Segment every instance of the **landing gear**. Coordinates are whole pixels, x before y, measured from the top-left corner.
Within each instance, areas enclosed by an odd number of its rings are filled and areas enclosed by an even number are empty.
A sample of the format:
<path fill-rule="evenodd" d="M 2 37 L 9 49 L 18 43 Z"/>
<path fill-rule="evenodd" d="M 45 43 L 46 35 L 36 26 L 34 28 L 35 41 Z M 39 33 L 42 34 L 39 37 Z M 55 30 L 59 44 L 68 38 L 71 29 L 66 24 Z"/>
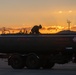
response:
<path fill-rule="evenodd" d="M 46 56 L 45 57 L 43 56 L 42 58 L 37 56 L 36 54 L 32 54 L 22 55 L 18 54 L 14 54 L 10 56 L 8 60 L 8 64 L 14 69 L 23 69 L 26 65 L 27 69 L 39 69 L 41 67 L 44 69 L 51 69 L 54 65 L 56 63 L 50 62 L 52 61 L 48 59 L 48 56 L 47 59 L 45 58 Z M 41 58 L 41 59 L 40 60 L 40 58 Z"/>
<path fill-rule="evenodd" d="M 28 55 L 26 59 L 26 67 L 30 69 L 36 69 L 40 68 L 39 62 L 39 58 L 35 55 Z"/>
<path fill-rule="evenodd" d="M 8 62 L 11 66 L 13 69 L 21 69 L 25 67 L 23 66 L 25 66 L 21 56 L 19 55 L 12 55 L 8 60 Z"/>
<path fill-rule="evenodd" d="M 50 69 L 56 64 L 52 63 L 47 63 L 43 65 L 43 69 Z"/>
<path fill-rule="evenodd" d="M 51 69 L 55 64 L 56 63 L 50 62 L 50 60 L 43 62 L 42 67 L 44 69 Z"/>

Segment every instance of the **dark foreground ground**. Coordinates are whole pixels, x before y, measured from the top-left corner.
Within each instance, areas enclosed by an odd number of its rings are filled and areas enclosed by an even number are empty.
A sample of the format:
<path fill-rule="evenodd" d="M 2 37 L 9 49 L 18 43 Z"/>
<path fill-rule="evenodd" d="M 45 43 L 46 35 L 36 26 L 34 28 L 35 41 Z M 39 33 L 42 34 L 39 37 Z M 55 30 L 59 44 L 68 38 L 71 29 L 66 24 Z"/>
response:
<path fill-rule="evenodd" d="M 5 61 L 0 59 L 0 75 L 76 75 L 76 64 L 71 63 L 71 62 L 67 64 L 61 65 L 56 64 L 51 70 L 46 69 L 46 70 L 41 69 L 39 70 L 32 70 L 24 68 L 25 69 L 19 70 L 15 70 L 11 68 L 11 67 L 7 65 L 7 62 L 3 62 Z"/>

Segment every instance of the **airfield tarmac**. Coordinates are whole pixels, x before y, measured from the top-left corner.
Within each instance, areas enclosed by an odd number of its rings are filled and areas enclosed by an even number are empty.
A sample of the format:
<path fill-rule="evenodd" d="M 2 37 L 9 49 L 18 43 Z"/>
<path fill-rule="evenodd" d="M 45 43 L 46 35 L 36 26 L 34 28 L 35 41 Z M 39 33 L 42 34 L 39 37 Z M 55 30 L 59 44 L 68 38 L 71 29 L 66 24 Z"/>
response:
<path fill-rule="evenodd" d="M 31 69 L 28 69 L 26 68 L 19 70 L 12 69 L 10 65 L 9 67 L 6 61 L 5 63 L 6 60 L 4 60 L 0 59 L 0 75 L 76 75 L 76 64 L 71 62 L 63 65 L 55 64 L 55 66 L 51 69 L 45 69 L 47 70 L 41 69 L 37 70 L 33 69 L 35 70 Z"/>

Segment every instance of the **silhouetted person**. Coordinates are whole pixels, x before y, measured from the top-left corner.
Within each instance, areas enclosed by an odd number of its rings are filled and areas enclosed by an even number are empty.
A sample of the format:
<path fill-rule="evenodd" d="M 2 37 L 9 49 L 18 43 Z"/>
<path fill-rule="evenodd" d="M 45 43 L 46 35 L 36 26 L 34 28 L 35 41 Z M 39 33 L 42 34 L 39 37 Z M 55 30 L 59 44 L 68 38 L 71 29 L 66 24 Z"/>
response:
<path fill-rule="evenodd" d="M 36 24 L 31 30 L 31 34 L 40 34 L 39 29 L 43 28 L 42 27 L 41 25 L 37 26 Z"/>

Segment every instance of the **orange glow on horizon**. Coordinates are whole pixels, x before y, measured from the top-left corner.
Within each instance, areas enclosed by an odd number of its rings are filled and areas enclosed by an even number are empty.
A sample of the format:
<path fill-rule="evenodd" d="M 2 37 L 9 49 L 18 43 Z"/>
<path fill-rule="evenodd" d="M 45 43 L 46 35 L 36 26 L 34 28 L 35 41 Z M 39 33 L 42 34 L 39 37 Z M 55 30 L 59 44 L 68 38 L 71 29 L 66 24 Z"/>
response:
<path fill-rule="evenodd" d="M 61 26 L 57 26 L 53 25 L 55 26 L 43 26 L 42 30 L 41 28 L 40 31 L 43 35 L 44 34 L 56 33 L 63 30 L 67 30 L 68 28 L 68 27 Z M 19 33 L 22 29 L 23 33 L 25 28 L 25 33 L 27 30 L 28 35 L 30 32 L 32 27 L 30 26 L 26 26 L 28 27 L 20 27 L 16 28 L 18 27 L 14 28 L 6 28 L 5 31 L 6 34 L 10 33 L 14 34 L 15 33 Z M 72 31 L 76 31 L 76 25 L 72 26 L 70 28 Z M 0 28 L 0 33 L 1 35 L 2 31 Z"/>

